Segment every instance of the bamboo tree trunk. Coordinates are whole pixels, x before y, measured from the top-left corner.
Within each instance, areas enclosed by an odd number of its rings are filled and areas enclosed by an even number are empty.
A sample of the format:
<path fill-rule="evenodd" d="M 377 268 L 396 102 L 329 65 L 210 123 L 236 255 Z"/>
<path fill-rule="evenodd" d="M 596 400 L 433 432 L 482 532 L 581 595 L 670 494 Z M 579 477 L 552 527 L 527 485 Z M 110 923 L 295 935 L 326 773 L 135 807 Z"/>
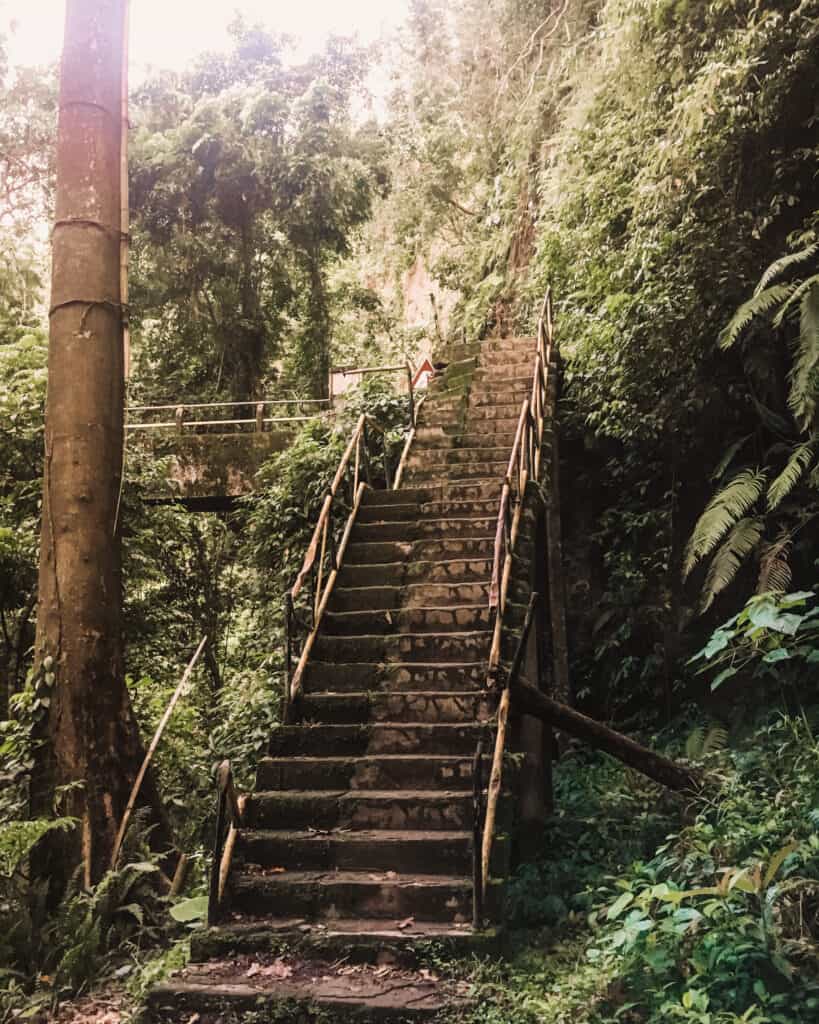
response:
<path fill-rule="evenodd" d="M 70 786 L 62 809 L 81 819 L 72 850 L 60 853 L 62 873 L 68 873 L 82 856 L 86 884 L 97 879 L 108 864 L 119 821 L 144 753 L 124 680 L 122 625 L 121 549 L 116 510 L 122 467 L 124 381 L 120 259 L 122 97 L 126 0 L 68 0 L 61 74 L 57 158 L 56 222 L 54 228 L 42 520 L 35 665 L 55 673 L 45 745 L 33 795 L 34 809 L 44 812 L 58 787 Z"/>

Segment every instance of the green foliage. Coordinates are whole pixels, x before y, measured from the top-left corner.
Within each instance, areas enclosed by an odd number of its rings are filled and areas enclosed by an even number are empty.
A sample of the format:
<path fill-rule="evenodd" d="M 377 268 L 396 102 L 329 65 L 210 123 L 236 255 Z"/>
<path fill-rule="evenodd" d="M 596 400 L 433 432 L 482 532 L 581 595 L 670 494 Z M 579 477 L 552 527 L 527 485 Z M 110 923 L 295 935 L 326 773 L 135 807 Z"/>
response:
<path fill-rule="evenodd" d="M 76 820 L 71 818 L 58 818 L 56 819 L 40 819 L 21 821 L 7 821 L 0 823 L 0 877 L 11 878 L 18 869 L 22 861 L 28 857 L 32 850 L 42 838 L 52 831 L 66 831 L 77 826 Z"/>
<path fill-rule="evenodd" d="M 794 683 L 800 697 L 813 698 L 813 693 L 804 686 L 806 669 L 810 677 L 810 666 L 819 665 L 819 608 L 815 592 L 797 592 L 786 594 L 768 592 L 751 598 L 740 613 L 730 619 L 715 631 L 704 648 L 692 658 L 692 662 L 704 662 L 698 670 L 699 674 L 717 672 L 711 683 L 712 691 L 734 676 L 772 680 L 779 684 Z"/>
<path fill-rule="evenodd" d="M 299 66 L 285 64 L 284 42 L 236 19 L 232 27 L 234 49 L 226 55 L 204 57 L 191 73 L 160 76 L 142 85 L 134 98 L 134 117 L 138 128 L 132 151 L 132 199 L 135 209 L 133 265 L 136 351 L 140 390 L 157 399 L 205 398 L 225 393 L 246 400 L 270 389 L 278 376 L 273 360 L 284 353 L 289 386 L 321 396 L 326 392 L 332 312 L 327 283 L 327 266 L 348 251 L 352 229 L 367 217 L 373 184 L 369 161 L 376 158 L 364 132 L 354 130 L 349 111 L 365 70 L 362 52 L 354 46 L 331 41 L 324 53 Z"/>
<path fill-rule="evenodd" d="M 562 814 L 548 825 L 536 878 L 531 867 L 517 874 L 512 887 L 512 908 L 518 919 L 542 929 L 516 935 L 509 958 L 459 968 L 477 1002 L 474 1009 L 456 1018 L 465 1024 L 569 1024 L 580 1019 L 588 1024 L 614 1024 L 625 1019 L 650 1024 L 684 1021 L 688 1024 L 810 1024 L 819 1012 L 819 973 L 815 967 L 819 935 L 819 836 L 815 808 L 819 793 L 819 748 L 807 721 L 816 721 L 816 707 L 803 717 L 776 714 L 745 722 L 735 715 L 731 728 L 680 723 L 664 737 L 673 749 L 684 742 L 689 754 L 704 762 L 711 778 L 710 790 L 685 809 L 672 798 L 665 804 L 627 769 L 600 755 L 570 755 L 556 768 L 556 794 Z"/>

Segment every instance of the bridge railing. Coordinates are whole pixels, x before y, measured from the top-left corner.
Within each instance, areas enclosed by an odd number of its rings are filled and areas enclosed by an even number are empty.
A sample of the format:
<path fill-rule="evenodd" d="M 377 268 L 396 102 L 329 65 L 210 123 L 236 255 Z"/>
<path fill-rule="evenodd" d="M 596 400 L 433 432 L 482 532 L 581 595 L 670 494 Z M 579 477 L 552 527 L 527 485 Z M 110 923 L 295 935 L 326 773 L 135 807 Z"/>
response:
<path fill-rule="evenodd" d="M 257 433 L 306 420 L 330 408 L 330 401 L 326 399 L 289 398 L 252 401 L 149 405 L 131 406 L 127 407 L 125 428 L 129 433 L 157 431 L 174 432 L 179 434 L 202 433 Z"/>

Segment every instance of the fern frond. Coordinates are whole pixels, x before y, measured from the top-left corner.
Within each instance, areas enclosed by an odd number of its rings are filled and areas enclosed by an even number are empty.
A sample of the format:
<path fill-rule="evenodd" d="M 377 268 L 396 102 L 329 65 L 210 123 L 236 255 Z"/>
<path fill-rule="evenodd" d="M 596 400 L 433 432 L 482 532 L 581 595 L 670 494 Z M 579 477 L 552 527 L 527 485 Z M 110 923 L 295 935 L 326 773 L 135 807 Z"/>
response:
<path fill-rule="evenodd" d="M 814 243 L 795 253 L 789 254 L 775 261 L 766 269 L 755 290 L 754 295 L 762 293 L 772 281 L 779 277 L 788 269 L 809 260 L 819 252 L 819 243 Z"/>
<path fill-rule="evenodd" d="M 696 726 L 687 738 L 685 745 L 685 750 L 686 758 L 693 761 L 698 759 L 701 755 L 704 738 L 704 732 L 702 726 Z"/>
<path fill-rule="evenodd" d="M 787 495 L 791 492 L 810 465 L 814 456 L 813 444 L 807 443 L 798 446 L 794 449 L 785 467 L 771 483 L 767 493 L 767 504 L 770 511 L 778 507 Z"/>
<path fill-rule="evenodd" d="M 727 730 L 720 726 L 716 725 L 710 728 L 706 734 L 702 743 L 701 750 L 701 756 L 705 756 L 710 753 L 713 753 L 724 750 L 728 744 L 728 734 Z"/>
<path fill-rule="evenodd" d="M 733 580 L 746 557 L 756 548 L 763 534 L 764 525 L 761 518 L 742 518 L 736 523 L 712 559 L 702 591 L 702 611 L 707 610 L 716 598 Z"/>
<path fill-rule="evenodd" d="M 766 480 L 765 472 L 747 469 L 737 474 L 713 497 L 697 522 L 685 552 L 683 575 L 685 579 L 701 559 L 715 549 L 726 534 L 748 511 L 761 496 Z"/>
<path fill-rule="evenodd" d="M 763 546 L 760 559 L 760 567 L 757 585 L 757 594 L 774 592 L 786 593 L 790 586 L 792 575 L 788 559 L 792 542 L 792 536 L 788 531 L 784 531 L 776 540 Z"/>
<path fill-rule="evenodd" d="M 804 294 L 800 307 L 800 331 L 797 352 L 791 374 L 791 385 L 789 397 L 789 406 L 802 429 L 808 430 L 816 415 L 817 403 L 819 399 L 819 284 Z"/>
<path fill-rule="evenodd" d="M 807 291 L 819 283 L 819 274 L 815 274 L 799 283 L 794 292 L 780 308 L 777 312 L 772 321 L 774 327 L 779 328 L 792 308 L 798 305 Z"/>
<path fill-rule="evenodd" d="M 756 317 L 768 314 L 778 305 L 785 302 L 796 289 L 797 285 L 792 284 L 774 285 L 759 294 L 755 295 L 740 306 L 729 323 L 719 335 L 718 342 L 720 348 L 727 349 L 733 345 L 751 322 Z"/>
<path fill-rule="evenodd" d="M 711 476 L 712 481 L 717 481 L 721 479 L 723 475 L 730 466 L 734 458 L 745 444 L 753 435 L 747 434 L 730 446 L 724 454 Z"/>

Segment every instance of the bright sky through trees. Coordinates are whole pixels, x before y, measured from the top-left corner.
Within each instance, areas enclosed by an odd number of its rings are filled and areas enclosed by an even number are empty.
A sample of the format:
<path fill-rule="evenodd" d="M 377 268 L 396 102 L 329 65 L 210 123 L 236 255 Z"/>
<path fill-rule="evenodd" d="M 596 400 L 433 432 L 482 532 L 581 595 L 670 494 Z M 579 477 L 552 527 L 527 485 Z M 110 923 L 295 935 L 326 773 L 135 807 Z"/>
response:
<path fill-rule="evenodd" d="M 202 50 L 224 49 L 227 41 L 226 27 L 238 10 L 250 21 L 260 21 L 270 31 L 291 34 L 297 42 L 296 57 L 303 57 L 321 48 L 328 34 L 356 34 L 365 43 L 378 39 L 384 30 L 400 23 L 407 8 L 407 0 L 298 0 L 292 3 L 279 0 L 240 0 L 234 3 L 223 3 L 216 0 L 131 0 L 131 73 L 138 78 L 148 66 L 180 69 Z M 0 33 L 10 34 L 9 53 L 12 64 L 40 64 L 58 59 L 61 51 L 65 0 L 0 0 Z"/>

